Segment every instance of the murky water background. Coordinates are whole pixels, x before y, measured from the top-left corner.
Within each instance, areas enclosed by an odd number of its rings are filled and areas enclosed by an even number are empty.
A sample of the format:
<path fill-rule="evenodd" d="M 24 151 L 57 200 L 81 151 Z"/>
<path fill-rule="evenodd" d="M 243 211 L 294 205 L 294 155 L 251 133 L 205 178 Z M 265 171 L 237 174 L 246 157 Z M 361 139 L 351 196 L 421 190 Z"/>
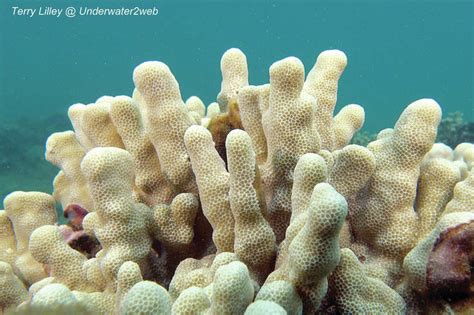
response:
<path fill-rule="evenodd" d="M 132 94 L 132 72 L 135 66 L 145 60 L 161 60 L 168 64 L 179 81 L 183 99 L 195 94 L 208 103 L 213 102 L 220 88 L 219 60 L 223 52 L 230 47 L 239 47 L 247 54 L 251 85 L 268 82 L 268 67 L 276 60 L 292 55 L 299 57 L 309 71 L 320 51 L 328 49 L 341 49 L 347 54 L 349 62 L 340 84 L 338 107 L 351 103 L 363 105 L 366 111 L 366 130 L 373 132 L 393 125 L 403 108 L 414 100 L 425 97 L 435 98 L 446 112 L 461 111 L 465 120 L 474 122 L 473 81 L 473 1 L 357 1 L 279 1 L 199 1 L 103 1 L 26 1 L 1 1 L 0 8 L 0 197 L 15 189 L 51 191 L 51 182 L 57 170 L 43 160 L 43 146 L 49 133 L 70 128 L 66 114 L 68 106 L 77 102 L 88 103 L 103 95 Z M 151 16 L 77 16 L 73 18 L 46 16 L 18 16 L 11 13 L 15 4 L 24 8 L 52 7 L 62 9 L 69 7 L 114 8 L 127 7 L 158 8 L 159 14 Z"/>

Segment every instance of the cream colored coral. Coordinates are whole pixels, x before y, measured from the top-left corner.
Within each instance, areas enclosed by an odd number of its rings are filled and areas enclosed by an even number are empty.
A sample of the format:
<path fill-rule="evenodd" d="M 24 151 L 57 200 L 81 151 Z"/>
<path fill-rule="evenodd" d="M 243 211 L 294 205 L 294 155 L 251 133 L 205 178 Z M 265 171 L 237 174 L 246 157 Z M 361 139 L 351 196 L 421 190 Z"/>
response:
<path fill-rule="evenodd" d="M 251 279 L 246 265 L 239 261 L 235 261 L 236 257 L 233 253 L 221 253 L 215 257 L 211 266 L 205 267 L 212 261 L 206 258 L 200 261 L 192 260 L 185 260 L 179 267 L 170 287 L 170 292 L 177 292 L 172 288 L 177 288 L 177 285 L 184 289 L 174 303 L 172 310 L 173 314 L 242 314 L 246 308 L 253 300 L 255 283 Z M 191 264 L 195 267 L 199 265 L 202 267 L 195 270 L 186 277 L 177 280 L 181 283 L 172 283 L 177 279 L 176 274 L 180 275 L 185 269 L 190 270 Z M 192 273 L 201 270 L 201 275 L 204 280 L 193 284 L 189 280 L 193 277 Z M 187 285 L 187 288 L 183 287 L 183 279 Z"/>
<path fill-rule="evenodd" d="M 117 276 L 117 284 L 104 282 L 105 289 L 103 291 L 88 293 L 81 291 L 73 291 L 74 295 L 80 302 L 84 302 L 87 304 L 89 312 L 93 314 L 97 313 L 102 314 L 116 314 L 120 311 L 120 306 L 129 290 L 136 284 L 143 281 L 140 268 L 135 262 L 127 261 L 120 266 Z M 92 266 L 96 266 L 96 263 L 91 263 L 90 266 L 83 268 L 89 272 Z M 93 282 L 90 278 L 91 274 L 88 274 L 87 282 Z M 101 254 L 97 254 L 97 256 L 101 256 Z M 89 262 L 93 259 L 91 259 L 86 262 Z"/>
<path fill-rule="evenodd" d="M 31 298 L 40 290 L 44 287 L 50 284 L 55 283 L 55 281 L 54 277 L 47 277 L 31 285 L 28 289 L 29 296 L 31 302 Z"/>
<path fill-rule="evenodd" d="M 13 266 L 16 274 L 26 283 L 31 284 L 42 279 L 46 276 L 41 264 L 35 261 L 30 252 L 28 246 L 31 233 L 38 227 L 49 224 L 54 224 L 57 219 L 54 199 L 51 195 L 39 192 L 24 192 L 19 191 L 9 194 L 4 200 L 5 211 L 12 224 L 15 235 L 16 243 L 16 253 L 17 257 Z"/>
<path fill-rule="evenodd" d="M 361 146 L 355 145 L 348 145 L 341 149 L 333 152 L 334 164 L 330 173 L 329 181 L 339 193 L 347 199 L 360 191 L 367 183 L 375 170 L 376 166 L 374 155 L 367 149 Z"/>
<path fill-rule="evenodd" d="M 453 197 L 450 202 L 446 206 L 443 215 L 450 213 L 457 212 L 461 212 L 472 211 L 474 208 L 474 170 L 470 170 L 468 177 L 462 181 L 458 183 L 454 186 Z"/>
<path fill-rule="evenodd" d="M 163 204 L 157 205 L 154 209 L 154 221 L 155 223 L 152 228 L 157 239 L 165 246 L 177 250 L 181 250 L 187 246 L 192 242 L 194 235 L 194 221 L 199 209 L 199 201 L 192 193 L 182 193 L 174 198 L 170 206 Z"/>
<path fill-rule="evenodd" d="M 215 149 L 210 132 L 200 126 L 191 126 L 185 134 L 185 141 L 197 180 L 204 213 L 214 228 L 213 238 L 219 252 L 234 249 L 238 257 L 248 264 L 253 271 L 263 276 L 269 271 L 268 267 L 275 251 L 275 242 L 272 230 L 262 215 L 265 205 L 257 177 L 255 156 L 249 136 L 244 131 L 234 130 L 229 134 L 226 143 L 229 167 L 229 173 L 225 170 L 225 165 Z M 237 225 L 231 230 L 234 220 Z M 234 242 L 234 232 L 237 236 Z M 232 215 L 227 217 L 227 213 Z"/>
<path fill-rule="evenodd" d="M 46 307 L 52 311 L 60 307 L 69 306 L 77 303 L 76 299 L 72 293 L 65 285 L 57 283 L 53 283 L 46 286 L 41 289 L 33 296 L 32 303 L 33 306 L 39 306 Z"/>
<path fill-rule="evenodd" d="M 303 307 L 301 299 L 296 290 L 296 289 L 290 282 L 282 280 L 272 282 L 268 283 L 261 287 L 254 301 L 270 301 L 275 303 L 280 306 L 285 310 L 288 315 L 298 315 L 303 313 Z"/>
<path fill-rule="evenodd" d="M 69 205 L 70 196 L 74 196 L 77 194 L 73 190 L 73 183 L 69 181 L 69 180 L 65 173 L 61 169 L 53 179 L 53 195 L 57 202 L 59 202 L 64 209 Z"/>
<path fill-rule="evenodd" d="M 85 305 L 87 312 L 86 314 L 113 314 L 116 312 L 115 305 L 115 294 L 109 291 L 88 293 L 81 291 L 72 291 L 75 297 L 81 305 Z"/>
<path fill-rule="evenodd" d="M 291 207 L 292 211 L 291 216 L 291 223 L 301 214 L 305 212 L 309 204 L 314 187 L 319 183 L 327 181 L 328 171 L 326 163 L 322 157 L 314 153 L 307 153 L 300 157 L 296 165 L 294 172 L 294 181 L 291 196 Z"/>
<path fill-rule="evenodd" d="M 160 314 L 164 315 L 171 314 L 171 301 L 168 292 L 162 287 L 154 282 L 148 281 L 141 281 L 134 285 L 127 293 L 120 307 L 120 314 L 125 315 L 139 314 L 148 315 Z"/>
<path fill-rule="evenodd" d="M 83 265 L 87 259 L 84 255 L 73 249 L 65 242 L 57 226 L 49 225 L 45 225 L 38 228 L 31 234 L 29 246 L 31 253 L 35 260 L 49 267 L 49 275 L 53 277 L 55 282 L 62 283 L 72 290 L 91 291 L 94 289 L 85 281 L 86 277 L 83 270 Z"/>
<path fill-rule="evenodd" d="M 206 256 L 199 260 L 191 258 L 183 260 L 178 266 L 169 287 L 169 291 L 172 299 L 176 300 L 181 293 L 186 289 L 194 286 L 196 287 L 203 288 L 211 284 L 214 278 L 214 276 L 218 268 L 222 266 L 238 260 L 236 254 L 228 252 L 224 252 L 217 255 Z"/>
<path fill-rule="evenodd" d="M 86 301 L 80 301 L 75 296 L 67 287 L 61 284 L 54 283 L 46 286 L 39 290 L 33 297 L 30 304 L 26 309 L 27 313 L 36 314 L 65 314 L 69 313 L 76 314 L 89 314 Z"/>
<path fill-rule="evenodd" d="M 84 208 L 95 208 L 83 221 L 84 232 L 97 237 L 103 249 L 87 260 L 81 254 L 68 247 L 56 226 L 40 217 L 36 223 L 35 210 L 12 216 L 6 211 L 0 211 L 0 259 L 11 261 L 13 270 L 24 280 L 22 269 L 39 271 L 44 277 L 43 268 L 53 275 L 30 285 L 30 296 L 16 310 L 26 313 L 64 312 L 65 307 L 70 313 L 294 314 L 335 311 L 339 313 L 382 313 L 401 314 L 412 310 L 413 299 L 419 297 L 421 306 L 435 293 L 427 293 L 427 261 L 435 241 L 448 227 L 473 220 L 471 209 L 474 207 L 473 144 L 461 144 L 454 150 L 442 144 L 433 144 L 441 113 L 435 101 L 420 100 L 407 107 L 394 128 L 382 130 L 367 148 L 347 144 L 364 121 L 364 112 L 360 105 L 347 105 L 334 117 L 338 82 L 347 62 L 345 55 L 337 50 L 322 52 L 304 83 L 303 64 L 292 56 L 271 65 L 269 85 L 249 86 L 245 55 L 235 48 L 225 53 L 221 62 L 223 72 L 222 90 L 218 97 L 219 104 L 211 103 L 204 118 L 205 106 L 196 96 L 183 103 L 178 85 L 169 68 L 161 62 L 146 62 L 135 69 L 133 98 L 103 96 L 92 105 L 73 104 L 68 112 L 75 132 L 56 133 L 47 141 L 47 158 L 62 169 L 54 180 L 55 196 L 65 205 L 72 203 L 94 203 Z M 227 135 L 225 160 L 218 155 L 212 136 L 204 127 L 230 104 L 238 106 L 244 130 L 234 130 Z M 179 262 L 167 292 L 155 283 L 143 281 L 143 275 L 166 283 Z M 432 312 L 432 305 L 454 305 L 451 301 L 430 301 L 420 312 Z M 211 244 L 210 228 L 198 209 L 201 201 L 203 212 L 214 229 L 214 244 Z M 17 247 L 30 247 L 33 255 L 44 264 L 37 264 L 28 251 Z M 29 206 L 26 201 L 17 209 L 38 209 L 42 206 Z M 397 287 L 410 309 L 407 311 L 403 299 L 389 287 Z M 44 207 L 54 214 L 54 201 Z M 59 298 L 72 301 L 70 305 L 58 302 Z M 345 220 L 349 202 L 350 216 Z M 276 262 L 273 257 L 278 242 Z"/>
<path fill-rule="evenodd" d="M 365 120 L 365 114 L 364 109 L 359 105 L 355 104 L 351 104 L 342 108 L 334 118 L 333 120 L 334 140 L 333 149 L 341 149 L 348 144 L 354 135 L 362 126 Z"/>
<path fill-rule="evenodd" d="M 327 277 L 339 260 L 339 233 L 347 212 L 347 204 L 343 197 L 339 194 L 328 183 L 319 183 L 314 188 L 306 211 L 297 216 L 291 223 L 287 230 L 285 239 L 280 246 L 279 254 L 274 271 L 269 275 L 264 286 L 272 282 L 281 280 L 288 281 L 297 288 L 304 303 L 304 311 L 311 313 L 317 310 L 327 290 Z"/>
<path fill-rule="evenodd" d="M 377 134 L 377 140 L 388 138 L 390 138 L 393 134 L 394 131 L 393 128 L 386 128 L 382 130 Z"/>
<path fill-rule="evenodd" d="M 280 244 L 278 248 L 278 254 L 277 259 L 275 263 L 275 270 L 267 277 L 266 283 L 278 280 L 288 280 L 288 269 L 289 267 L 288 252 L 291 243 L 296 236 L 303 227 L 305 223 L 306 217 L 308 215 L 299 215 L 298 218 L 291 222 L 290 226 L 286 229 L 285 238 Z"/>
<path fill-rule="evenodd" d="M 242 124 L 246 132 L 248 133 L 252 140 L 253 147 L 255 151 L 257 162 L 260 166 L 267 158 L 267 143 L 261 121 L 262 117 L 260 106 L 261 92 L 262 88 L 255 86 L 247 86 L 240 89 L 237 98 L 237 100 L 239 107 Z"/>
<path fill-rule="evenodd" d="M 252 147 L 251 139 L 245 131 L 237 129 L 229 133 L 226 140 L 226 148 L 230 178 L 229 200 L 235 223 L 234 231 L 235 235 L 234 250 L 238 258 L 248 266 L 253 272 L 267 274 L 271 271 L 272 262 L 276 251 L 275 236 L 270 226 L 263 216 L 263 211 L 265 208 L 265 202 L 263 196 L 258 195 L 264 192 L 259 191 L 261 183 L 256 183 L 258 179 L 256 174 L 257 168 L 255 154 Z"/>
<path fill-rule="evenodd" d="M 161 166 L 155 149 L 144 128 L 141 114 L 137 103 L 127 96 L 118 96 L 111 101 L 110 116 L 123 142 L 126 149 L 133 157 L 135 168 L 135 183 L 136 187 L 135 192 L 139 201 L 151 206 L 162 203 L 169 203 L 174 195 L 174 191 L 164 175 L 161 171 Z"/>
<path fill-rule="evenodd" d="M 193 126 L 194 125 L 201 125 L 201 119 L 200 114 L 194 111 L 188 111 L 188 113 L 187 114 Z"/>
<path fill-rule="evenodd" d="M 245 315 L 264 315 L 268 314 L 277 315 L 283 315 L 287 314 L 287 313 L 284 308 L 283 308 L 279 305 L 278 304 L 271 301 L 260 300 L 254 302 L 248 306 L 244 314 Z"/>
<path fill-rule="evenodd" d="M 331 276 L 331 287 L 335 292 L 337 311 L 343 314 L 405 314 L 405 302 L 397 293 L 379 279 L 368 277 L 364 272 L 358 259 L 350 249 L 345 248 L 341 250 L 341 260 Z"/>
<path fill-rule="evenodd" d="M 443 143 L 434 143 L 432 147 L 429 152 L 425 155 L 423 163 L 431 159 L 437 158 L 441 158 L 452 161 L 454 157 L 454 152 L 450 147 Z"/>
<path fill-rule="evenodd" d="M 108 103 L 110 104 L 114 97 L 112 96 L 106 95 L 104 95 L 100 97 L 96 100 L 96 103 Z"/>
<path fill-rule="evenodd" d="M 454 150 L 454 160 L 461 161 L 462 161 L 467 164 L 469 171 L 474 165 L 474 144 L 465 142 L 465 143 L 458 144 Z"/>
<path fill-rule="evenodd" d="M 139 265 L 131 261 L 126 261 L 121 265 L 117 275 L 117 286 L 116 305 L 116 309 L 119 310 L 123 299 L 128 292 L 134 285 L 143 280 Z"/>
<path fill-rule="evenodd" d="M 196 187 L 187 153 L 185 147 L 183 137 L 186 130 L 192 123 L 188 116 L 186 107 L 181 97 L 178 83 L 168 67 L 163 63 L 155 61 L 153 62 L 145 62 L 135 68 L 133 76 L 135 85 L 143 98 L 146 109 L 145 122 L 145 127 L 156 150 L 161 164 L 162 171 L 172 184 L 177 188 L 179 192 L 192 192 Z"/>
<path fill-rule="evenodd" d="M 15 263 L 14 262 L 16 257 L 16 244 L 15 237 L 12 224 L 5 211 L 0 209 L 0 260 L 7 263 L 11 265 Z"/>
<path fill-rule="evenodd" d="M 351 225 L 360 241 L 370 244 L 377 250 L 397 259 L 401 258 L 415 245 L 418 220 L 417 215 L 413 208 L 415 197 L 420 164 L 424 156 L 430 149 L 436 136 L 436 129 L 440 121 L 441 111 L 439 106 L 434 100 L 422 99 L 413 103 L 406 108 L 395 125 L 394 131 L 391 137 L 378 140 L 377 148 L 368 147 L 373 151 L 377 166 L 375 171 L 367 186 L 367 190 L 362 192 L 358 202 L 355 202 L 351 216 Z"/>
<path fill-rule="evenodd" d="M 75 133 L 71 131 L 53 133 L 47 140 L 45 156 L 47 160 L 62 170 L 62 177 L 57 177 L 54 194 L 55 199 L 61 202 L 63 209 L 66 209 L 68 205 L 73 204 L 79 205 L 91 213 L 94 210 L 92 200 L 90 196 L 86 182 L 80 168 L 80 164 L 85 154 L 84 148 L 79 143 L 76 138 Z"/>
<path fill-rule="evenodd" d="M 177 299 L 184 290 L 193 286 L 201 288 L 205 287 L 210 284 L 212 280 L 209 276 L 209 268 L 213 261 L 214 256 L 206 256 L 200 260 L 192 258 L 188 258 L 180 262 L 169 285 L 169 290 L 171 297 L 173 301 Z M 218 255 L 227 254 L 228 253 L 222 253 Z M 232 254 L 234 256 L 236 255 Z"/>
<path fill-rule="evenodd" d="M 417 212 L 419 219 L 419 226 L 417 230 L 417 238 L 422 239 L 434 228 L 447 204 L 451 199 L 453 195 L 453 189 L 460 179 L 460 173 L 458 167 L 453 163 L 445 159 L 438 158 L 434 158 L 422 164 L 417 190 L 418 190 L 416 205 Z"/>
<path fill-rule="evenodd" d="M 198 114 L 200 119 L 204 118 L 205 116 L 206 108 L 203 102 L 199 97 L 195 96 L 192 96 L 187 99 L 185 103 L 188 110 L 194 112 Z M 198 123 L 200 123 L 200 120 L 199 121 Z"/>
<path fill-rule="evenodd" d="M 299 219 L 304 220 L 305 224 L 289 245 L 288 254 L 288 278 L 290 282 L 300 288 L 304 287 L 310 292 L 312 308 L 317 309 L 327 290 L 327 277 L 337 265 L 339 261 L 339 233 L 348 211 L 347 207 L 347 203 L 343 197 L 335 191 L 333 187 L 326 183 L 320 183 L 315 186 L 306 214 L 306 218 L 300 215 Z"/>
<path fill-rule="evenodd" d="M 267 282 L 284 279 L 287 280 L 288 268 L 288 252 L 290 244 L 303 227 L 307 218 L 306 210 L 308 209 L 310 203 L 314 188 L 318 184 L 327 180 L 328 170 L 325 160 L 317 154 L 309 153 L 300 157 L 294 172 L 294 183 L 291 197 L 292 207 L 291 225 L 286 229 L 285 238 L 279 247 L 278 255 L 275 267 L 275 271 L 267 278 Z"/>
<path fill-rule="evenodd" d="M 173 303 L 172 308 L 172 315 L 190 315 L 197 314 L 195 315 L 205 314 L 210 307 L 211 306 L 210 301 L 203 288 L 195 287 L 190 287 L 183 291 L 179 296 L 177 300 Z"/>
<path fill-rule="evenodd" d="M 146 258 L 150 251 L 151 245 L 151 237 L 147 234 L 152 214 L 151 210 L 141 204 L 135 203 L 132 197 L 134 170 L 132 157 L 127 151 L 117 148 L 95 148 L 88 152 L 80 165 L 87 180 L 94 202 L 95 212 L 87 215 L 84 220 L 83 224 L 85 231 L 93 231 L 102 246 L 102 256 L 99 263 L 106 280 L 111 283 L 115 282 L 118 270 L 124 262 L 129 261 L 140 263 Z"/>
<path fill-rule="evenodd" d="M 470 212 L 454 212 L 442 216 L 440 220 L 427 236 L 418 243 L 405 257 L 403 263 L 403 270 L 410 288 L 419 292 L 426 290 L 426 275 L 429 256 L 434 245 L 440 234 L 447 229 L 463 223 L 468 223 L 474 220 L 474 213 Z"/>
<path fill-rule="evenodd" d="M 259 108 L 263 116 L 263 113 L 269 109 L 270 103 L 269 105 L 270 100 L 270 96 L 271 88 L 269 83 L 258 86 L 259 97 L 259 101 L 258 102 Z"/>
<path fill-rule="evenodd" d="M 317 109 L 314 113 L 317 130 L 321 140 L 321 148 L 330 150 L 334 149 L 335 137 L 333 126 L 333 114 L 337 99 L 338 81 L 347 64 L 347 57 L 342 51 L 336 50 L 329 50 L 323 52 L 318 56 L 315 64 L 308 74 L 304 87 L 304 92 L 314 97 L 317 101 Z M 356 125 L 360 125 L 360 121 L 357 121 Z"/>
<path fill-rule="evenodd" d="M 92 143 L 94 147 L 113 147 L 124 148 L 124 145 L 110 117 L 110 99 L 108 99 L 103 101 L 90 104 L 84 107 L 81 117 L 80 127 L 82 131 Z"/>
<path fill-rule="evenodd" d="M 96 257 L 91 258 L 84 262 L 82 268 L 82 272 L 85 276 L 85 278 L 90 285 L 94 287 L 99 291 L 106 289 L 107 284 L 99 263 L 102 258 L 104 254 L 104 250 L 101 250 L 96 253 Z"/>
<path fill-rule="evenodd" d="M 292 241 L 289 247 L 289 255 L 290 267 L 289 280 L 295 284 L 307 284 L 316 282 L 326 275 L 337 265 L 339 258 L 339 253 L 338 234 L 347 214 L 347 203 L 343 197 L 339 194 L 329 184 L 321 183 L 315 186 L 307 211 L 307 219 L 305 225 Z"/>
<path fill-rule="evenodd" d="M 196 178 L 203 212 L 213 228 L 213 241 L 217 248 L 218 252 L 233 251 L 234 243 L 234 219 L 230 207 L 228 195 L 229 185 L 229 174 L 225 168 L 225 164 L 214 147 L 211 133 L 203 127 L 199 126 L 191 126 L 184 135 L 184 139 Z"/>
<path fill-rule="evenodd" d="M 219 104 L 216 102 L 212 102 L 214 103 L 209 104 L 206 110 L 206 115 L 205 117 L 201 119 L 201 125 L 207 129 L 212 119 L 220 114 Z"/>
<path fill-rule="evenodd" d="M 252 301 L 254 296 L 254 289 L 250 279 L 247 267 L 241 262 L 236 261 L 220 267 L 216 272 L 213 284 L 213 291 L 211 301 L 211 307 L 210 314 L 216 315 L 225 314 L 233 314 L 237 315 L 243 313 L 247 307 Z"/>
<path fill-rule="evenodd" d="M 221 112 L 226 112 L 228 108 L 228 104 L 231 99 L 236 97 L 241 88 L 248 85 L 248 75 L 247 60 L 245 54 L 239 49 L 235 48 L 231 48 L 224 53 L 221 59 L 221 63 L 220 63 L 222 75 L 221 91 L 218 95 L 217 99 L 219 106 Z"/>
<path fill-rule="evenodd" d="M 302 93 L 304 78 L 304 67 L 300 60 L 294 57 L 289 57 L 273 64 L 270 68 L 270 86 L 268 108 L 263 108 L 262 121 L 263 128 L 267 140 L 268 156 L 266 163 L 262 167 L 262 178 L 266 187 L 266 197 L 269 213 L 269 222 L 276 234 L 277 242 L 282 240 L 291 215 L 291 190 L 293 182 L 293 170 L 300 156 L 306 153 L 316 153 L 320 150 L 319 137 L 314 124 L 315 106 L 316 99 L 306 93 Z"/>
<path fill-rule="evenodd" d="M 210 104 L 209 104 L 206 110 L 206 118 L 207 118 L 211 119 L 215 117 L 221 113 L 219 106 L 219 104 L 215 102 L 214 102 Z"/>
<path fill-rule="evenodd" d="M 26 299 L 28 295 L 27 291 L 25 287 L 18 277 L 13 273 L 13 270 L 10 264 L 6 262 L 0 261 L 0 310 L 1 314 L 14 310 L 14 308 Z"/>
<path fill-rule="evenodd" d="M 82 121 L 82 116 L 86 108 L 86 105 L 80 103 L 76 103 L 78 104 L 71 105 L 68 110 L 68 116 L 74 129 L 76 136 L 78 141 L 86 152 L 94 147 L 94 143 L 90 140 L 84 132 L 81 125 Z"/>
<path fill-rule="evenodd" d="M 424 156 L 423 164 L 435 158 L 442 158 L 451 161 L 453 161 L 454 165 L 458 168 L 461 174 L 461 180 L 467 178 L 469 172 L 472 167 L 472 162 L 474 159 L 474 144 L 468 143 L 462 143 L 457 146 L 455 150 L 446 145 L 442 143 L 434 143 L 430 151 Z"/>

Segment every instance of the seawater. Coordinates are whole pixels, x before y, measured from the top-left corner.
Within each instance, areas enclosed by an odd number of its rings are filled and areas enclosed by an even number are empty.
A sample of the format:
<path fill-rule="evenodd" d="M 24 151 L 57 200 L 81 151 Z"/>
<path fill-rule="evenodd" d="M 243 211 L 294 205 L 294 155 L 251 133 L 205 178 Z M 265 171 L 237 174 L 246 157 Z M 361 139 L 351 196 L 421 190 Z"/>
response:
<path fill-rule="evenodd" d="M 116 1 L 4 1 L 0 4 L 0 199 L 13 189 L 52 191 L 52 179 L 58 170 L 44 161 L 44 143 L 49 133 L 70 129 L 66 113 L 69 106 L 75 103 L 89 103 L 103 95 L 130 95 L 133 89 L 132 72 L 135 66 L 146 60 L 159 60 L 168 64 L 179 82 L 183 99 L 196 94 L 208 104 L 214 101 L 220 88 L 219 62 L 224 50 L 236 46 L 247 54 L 251 84 L 268 83 L 268 68 L 273 62 L 288 56 L 300 57 L 308 72 L 320 51 L 339 48 L 347 54 L 349 63 L 340 82 L 337 110 L 350 102 L 362 105 L 366 112 L 365 130 L 373 132 L 392 126 L 405 106 L 418 98 L 431 97 L 440 103 L 445 113 L 461 111 L 466 121 L 474 121 L 473 104 L 473 1 L 296 1 Z M 98 14 L 105 9 L 115 12 L 128 10 L 142 14 Z M 20 8 L 24 14 L 18 14 Z"/>

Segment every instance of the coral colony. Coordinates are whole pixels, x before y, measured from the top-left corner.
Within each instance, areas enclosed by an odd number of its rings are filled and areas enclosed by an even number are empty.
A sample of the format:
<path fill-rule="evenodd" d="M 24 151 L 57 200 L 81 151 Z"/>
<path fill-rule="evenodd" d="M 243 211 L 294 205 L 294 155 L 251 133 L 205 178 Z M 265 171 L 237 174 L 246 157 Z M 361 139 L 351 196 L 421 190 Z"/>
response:
<path fill-rule="evenodd" d="M 441 114 L 440 106 L 433 99 L 421 99 L 407 106 L 393 128 L 381 130 L 376 139 L 365 147 L 348 143 L 364 122 L 364 109 L 356 104 L 347 105 L 334 117 L 339 79 L 347 63 L 346 54 L 337 50 L 323 51 L 306 77 L 302 61 L 293 56 L 276 62 L 269 68 L 270 84 L 249 86 L 246 56 L 239 49 L 230 49 L 221 57 L 222 85 L 216 101 L 207 107 L 195 95 L 183 103 L 177 81 L 164 62 L 144 62 L 133 71 L 134 96 L 100 97 L 93 105 L 73 104 L 68 112 L 74 131 L 52 133 L 46 144 L 46 159 L 61 169 L 54 180 L 54 194 L 16 191 L 6 197 L 0 215 L 0 304 L 2 312 L 21 314 L 228 314 L 431 314 L 468 313 L 473 308 L 474 220 L 474 143 L 461 143 L 454 149 L 435 141 Z M 58 226 L 54 203 L 60 202 L 70 223 Z"/>

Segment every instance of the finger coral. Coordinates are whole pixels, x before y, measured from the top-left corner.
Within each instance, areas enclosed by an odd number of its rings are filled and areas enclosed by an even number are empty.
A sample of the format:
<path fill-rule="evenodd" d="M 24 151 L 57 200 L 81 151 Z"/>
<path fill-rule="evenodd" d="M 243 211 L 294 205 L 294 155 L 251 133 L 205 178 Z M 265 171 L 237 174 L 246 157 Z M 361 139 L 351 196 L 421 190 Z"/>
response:
<path fill-rule="evenodd" d="M 27 295 L 27 291 L 24 285 L 20 280 L 14 273 L 12 267 L 7 262 L 0 261 L 0 307 L 2 311 L 11 311 L 15 309 L 18 305 L 26 299 Z"/>
<path fill-rule="evenodd" d="M 435 142 L 442 112 L 438 102 L 427 98 L 415 101 L 402 112 L 396 124 L 379 132 L 376 139 L 365 146 L 348 144 L 366 120 L 362 106 L 350 103 L 335 114 L 339 81 L 347 64 L 347 56 L 340 50 L 322 51 L 307 76 L 302 62 L 294 56 L 274 62 L 269 69 L 269 84 L 250 85 L 246 55 L 236 47 L 225 52 L 221 60 L 222 84 L 215 101 L 207 106 L 195 95 L 183 100 L 177 80 L 168 66 L 160 61 L 148 61 L 137 66 L 133 74 L 134 90 L 132 96 L 104 96 L 89 104 L 73 104 L 67 112 L 74 130 L 53 133 L 46 142 L 46 159 L 60 169 L 53 183 L 53 195 L 37 192 L 14 192 L 6 197 L 0 215 L 0 313 L 37 314 L 215 314 L 447 314 L 472 312 L 474 249 L 474 144 L 465 142 L 454 148 Z M 58 225 L 55 204 L 60 204 L 70 222 L 66 225 Z"/>
<path fill-rule="evenodd" d="M 32 257 L 29 247 L 30 236 L 36 228 L 49 224 L 55 224 L 57 217 L 55 207 L 55 200 L 51 195 L 38 192 L 13 192 L 4 199 L 5 213 L 11 223 L 13 230 L 13 235 L 16 242 L 15 247 L 7 249 L 7 253 L 15 253 L 15 259 L 13 265 L 16 275 L 28 285 L 32 284 L 46 277 L 47 275 L 42 265 Z"/>

